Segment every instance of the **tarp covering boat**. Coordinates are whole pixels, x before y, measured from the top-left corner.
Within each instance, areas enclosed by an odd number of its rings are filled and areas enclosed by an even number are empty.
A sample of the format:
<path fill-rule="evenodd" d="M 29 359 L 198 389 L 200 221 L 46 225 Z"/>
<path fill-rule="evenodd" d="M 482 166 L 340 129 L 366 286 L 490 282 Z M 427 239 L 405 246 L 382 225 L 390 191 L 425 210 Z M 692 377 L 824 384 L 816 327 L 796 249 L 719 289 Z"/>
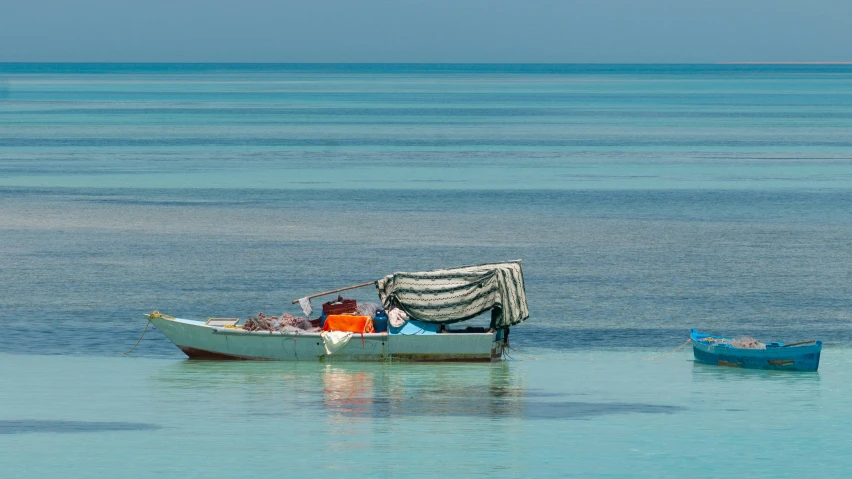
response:
<path fill-rule="evenodd" d="M 485 264 L 422 272 L 401 272 L 388 275 L 376 282 L 379 297 L 386 309 L 397 307 L 403 310 L 413 319 L 425 322 L 447 324 L 467 320 L 488 311 L 492 313 L 491 328 L 504 328 L 523 322 L 529 315 L 520 260 L 501 263 Z"/>

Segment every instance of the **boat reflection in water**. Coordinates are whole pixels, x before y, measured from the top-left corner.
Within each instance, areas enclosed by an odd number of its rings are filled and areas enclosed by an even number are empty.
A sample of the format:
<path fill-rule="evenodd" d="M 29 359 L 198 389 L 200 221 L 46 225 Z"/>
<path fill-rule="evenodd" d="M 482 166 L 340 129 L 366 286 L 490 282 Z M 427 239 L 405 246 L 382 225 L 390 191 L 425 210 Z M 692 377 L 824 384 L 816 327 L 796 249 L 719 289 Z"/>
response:
<path fill-rule="evenodd" d="M 395 368 L 386 368 L 370 373 L 356 370 L 350 366 L 328 365 L 323 374 L 323 403 L 328 412 L 339 418 L 385 418 L 426 416 L 433 417 L 462 417 L 540 419 L 578 419 L 611 414 L 638 413 L 671 413 L 679 411 L 680 407 L 654 404 L 580 401 L 567 399 L 578 394 L 567 392 L 548 392 L 527 388 L 524 373 L 510 364 L 493 364 L 486 369 L 464 365 L 438 367 L 407 365 L 403 372 Z"/>
<path fill-rule="evenodd" d="M 333 422 L 358 422 L 399 418 L 477 418 L 535 420 L 582 419 L 613 414 L 642 413 L 674 413 L 683 409 L 676 406 L 635 402 L 612 402 L 565 388 L 542 390 L 527 385 L 529 375 L 534 373 L 530 366 L 507 362 L 495 363 L 485 366 L 468 363 L 445 364 L 391 363 L 343 363 L 325 364 L 310 362 L 228 362 L 187 360 L 169 365 L 151 376 L 159 398 L 180 401 L 192 398 L 194 415 L 205 402 L 214 407 L 224 404 L 239 404 L 240 412 L 253 417 L 276 416 L 283 420 L 300 422 L 312 417 L 329 419 Z"/>
<path fill-rule="evenodd" d="M 486 368 L 461 365 L 444 365 L 440 367 L 408 365 L 403 370 L 396 366 L 368 372 L 351 366 L 327 365 L 323 373 L 323 404 L 329 412 L 343 418 L 372 418 L 414 416 L 439 416 L 524 417 L 529 406 L 525 403 L 529 393 L 525 387 L 523 376 L 509 366 L 504 364 Z"/>

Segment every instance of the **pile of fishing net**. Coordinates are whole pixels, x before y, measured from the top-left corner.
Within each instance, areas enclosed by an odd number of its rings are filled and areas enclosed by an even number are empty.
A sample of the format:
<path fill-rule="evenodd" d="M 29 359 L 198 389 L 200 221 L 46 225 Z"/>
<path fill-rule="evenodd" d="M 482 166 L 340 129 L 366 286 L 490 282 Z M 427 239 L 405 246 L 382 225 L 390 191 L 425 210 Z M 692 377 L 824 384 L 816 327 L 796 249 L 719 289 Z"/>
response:
<path fill-rule="evenodd" d="M 754 338 L 746 336 L 744 336 L 728 341 L 729 345 L 735 348 L 748 349 L 758 349 L 762 350 L 766 348 L 765 344 L 760 342 Z"/>
<path fill-rule="evenodd" d="M 287 313 L 282 313 L 281 317 L 275 316 L 268 316 L 261 312 L 256 316 L 250 317 L 242 326 L 245 331 L 271 331 L 294 332 L 318 332 L 320 329 L 312 324 L 308 318 L 302 317 L 295 317 Z"/>

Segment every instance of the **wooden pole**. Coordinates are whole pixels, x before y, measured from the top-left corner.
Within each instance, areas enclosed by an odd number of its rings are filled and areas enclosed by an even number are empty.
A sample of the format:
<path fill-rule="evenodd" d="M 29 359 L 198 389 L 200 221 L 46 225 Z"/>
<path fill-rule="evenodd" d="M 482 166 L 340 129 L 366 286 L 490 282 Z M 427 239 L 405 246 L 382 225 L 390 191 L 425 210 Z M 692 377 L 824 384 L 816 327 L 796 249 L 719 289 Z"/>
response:
<path fill-rule="evenodd" d="M 312 299 L 317 297 L 335 293 L 353 289 L 355 289 L 371 285 L 375 285 L 376 281 L 371 281 L 369 282 L 363 283 L 355 285 L 333 290 L 319 293 L 307 296 L 308 299 Z M 292 301 L 292 304 L 295 304 L 299 302 L 299 298 Z"/>

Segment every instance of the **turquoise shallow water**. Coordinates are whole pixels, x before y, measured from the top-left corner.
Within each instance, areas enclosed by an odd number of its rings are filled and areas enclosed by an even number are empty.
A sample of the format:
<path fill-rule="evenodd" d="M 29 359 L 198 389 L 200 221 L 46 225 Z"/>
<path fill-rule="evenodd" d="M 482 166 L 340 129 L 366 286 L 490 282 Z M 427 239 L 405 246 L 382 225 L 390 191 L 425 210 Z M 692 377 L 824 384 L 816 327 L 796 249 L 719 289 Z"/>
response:
<path fill-rule="evenodd" d="M 470 477 L 683 477 L 686 472 L 695 477 L 844 477 L 851 466 L 847 447 L 852 437 L 845 421 L 852 361 L 849 349 L 827 350 L 820 373 L 797 374 L 727 369 L 691 363 L 690 352 L 680 352 L 664 360 L 643 361 L 651 351 L 637 350 L 544 353 L 533 359 L 497 365 L 327 365 L 312 363 L 230 363 L 178 361 L 163 359 L 2 355 L 4 365 L 0 433 L 4 470 L 16 472 L 15 477 L 275 477 Z"/>
<path fill-rule="evenodd" d="M 852 68 L 845 66 L 399 65 L 1 65 L 0 70 L 0 357 L 0 469 L 21 477 L 187 477 L 476 476 L 510 477 L 603 476 L 794 477 L 843 477 L 850 466 L 847 436 L 852 305 Z M 541 360 L 509 361 L 502 365 L 345 365 L 188 362 L 158 331 L 150 331 L 130 359 L 119 354 L 133 346 L 151 309 L 188 317 L 297 313 L 290 300 L 310 293 L 379 278 L 384 273 L 523 258 L 531 319 L 511 332 L 514 347 Z M 814 374 L 740 371 L 692 364 L 688 350 L 656 362 L 641 359 L 669 351 L 686 340 L 690 326 L 721 335 L 749 334 L 765 341 L 819 338 L 826 344 L 820 371 Z M 352 297 L 374 301 L 371 291 L 359 290 Z"/>

